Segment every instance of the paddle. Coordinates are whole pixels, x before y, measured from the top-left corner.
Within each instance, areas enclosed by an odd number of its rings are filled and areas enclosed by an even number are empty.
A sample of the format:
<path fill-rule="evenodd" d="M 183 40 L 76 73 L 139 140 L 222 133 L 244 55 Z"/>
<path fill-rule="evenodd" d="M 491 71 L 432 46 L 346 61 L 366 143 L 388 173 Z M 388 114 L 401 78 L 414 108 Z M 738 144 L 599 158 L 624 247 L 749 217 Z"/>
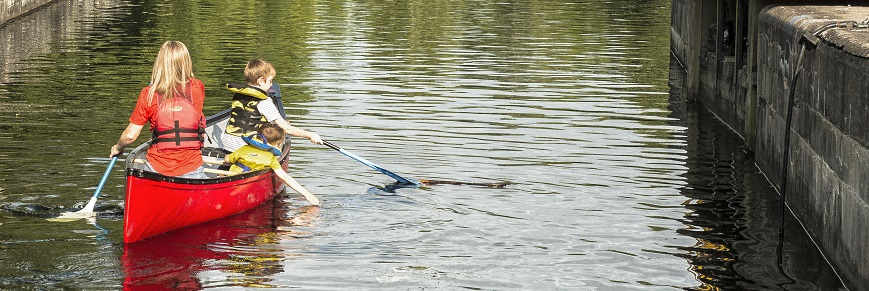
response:
<path fill-rule="evenodd" d="M 117 160 L 119 155 L 113 156 L 96 189 L 93 195 L 90 200 L 85 207 L 78 211 L 65 213 L 58 217 L 60 219 L 69 218 L 78 218 L 85 217 L 93 215 L 94 207 L 101 190 L 105 184 L 110 173 L 113 167 Z"/>
<path fill-rule="evenodd" d="M 340 152 L 345 155 L 370 167 L 382 173 L 395 179 L 399 182 L 403 184 L 412 184 L 416 186 L 420 186 L 420 183 L 414 180 L 404 178 L 375 164 L 365 159 L 355 155 L 327 141 L 323 141 L 323 144 L 335 150 Z"/>

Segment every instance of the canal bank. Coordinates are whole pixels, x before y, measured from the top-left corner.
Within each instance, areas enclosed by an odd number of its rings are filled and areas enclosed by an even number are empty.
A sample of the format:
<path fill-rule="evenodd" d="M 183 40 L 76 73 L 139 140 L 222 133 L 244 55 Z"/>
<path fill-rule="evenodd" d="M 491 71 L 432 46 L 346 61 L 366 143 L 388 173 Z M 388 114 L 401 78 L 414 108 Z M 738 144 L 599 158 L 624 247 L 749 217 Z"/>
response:
<path fill-rule="evenodd" d="M 869 7 L 847 6 L 785 6 L 766 1 L 686 1 L 672 2 L 671 51 L 687 72 L 685 87 L 688 95 L 701 102 L 745 139 L 747 150 L 755 153 L 757 164 L 783 197 L 787 207 L 796 216 L 846 284 L 852 287 L 863 286 L 869 279 L 869 230 L 865 227 L 869 222 L 869 131 L 865 131 L 869 118 L 869 89 L 865 79 L 869 71 L 869 33 L 865 20 L 869 14 Z"/>

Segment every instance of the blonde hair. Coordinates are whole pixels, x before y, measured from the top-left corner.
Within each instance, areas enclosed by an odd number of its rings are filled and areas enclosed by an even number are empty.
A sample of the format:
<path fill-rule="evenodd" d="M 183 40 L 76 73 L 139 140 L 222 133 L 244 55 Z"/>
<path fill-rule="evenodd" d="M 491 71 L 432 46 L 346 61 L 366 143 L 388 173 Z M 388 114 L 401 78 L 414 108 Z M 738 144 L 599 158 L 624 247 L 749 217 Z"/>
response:
<path fill-rule="evenodd" d="M 179 85 L 183 85 L 187 83 L 189 79 L 193 78 L 192 63 L 187 47 L 181 41 L 166 41 L 161 47 L 153 66 L 150 87 L 148 94 L 148 101 L 150 105 L 155 93 L 161 94 L 164 100 L 174 97 L 177 93 L 183 95 L 181 92 L 176 92 Z"/>
<path fill-rule="evenodd" d="M 245 79 L 248 84 L 256 85 L 259 78 L 267 78 L 270 76 L 276 76 L 276 71 L 272 64 L 267 61 L 263 59 L 253 59 L 247 63 L 244 72 Z"/>
<path fill-rule="evenodd" d="M 278 145 L 285 139 L 286 135 L 283 129 L 277 125 L 271 123 L 267 123 L 260 126 L 258 133 L 263 135 L 263 137 L 267 140 L 263 141 L 274 146 Z"/>

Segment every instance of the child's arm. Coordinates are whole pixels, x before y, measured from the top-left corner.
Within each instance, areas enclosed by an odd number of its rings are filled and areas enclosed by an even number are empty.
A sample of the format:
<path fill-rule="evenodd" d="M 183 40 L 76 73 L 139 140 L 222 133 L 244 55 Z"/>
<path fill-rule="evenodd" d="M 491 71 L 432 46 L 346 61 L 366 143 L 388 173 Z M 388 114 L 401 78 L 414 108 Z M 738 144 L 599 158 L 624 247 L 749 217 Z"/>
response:
<path fill-rule="evenodd" d="M 313 144 L 323 144 L 321 137 L 316 133 L 309 131 L 304 130 L 291 125 L 285 120 L 281 119 L 274 120 L 275 124 L 282 128 L 286 133 L 293 136 L 306 138 L 310 140 Z"/>
<path fill-rule="evenodd" d="M 312 205 L 320 205 L 320 201 L 314 195 L 309 192 L 300 184 L 296 180 L 290 176 L 283 170 L 273 169 L 273 170 L 280 179 L 294 190 L 299 193 L 303 195 Z"/>

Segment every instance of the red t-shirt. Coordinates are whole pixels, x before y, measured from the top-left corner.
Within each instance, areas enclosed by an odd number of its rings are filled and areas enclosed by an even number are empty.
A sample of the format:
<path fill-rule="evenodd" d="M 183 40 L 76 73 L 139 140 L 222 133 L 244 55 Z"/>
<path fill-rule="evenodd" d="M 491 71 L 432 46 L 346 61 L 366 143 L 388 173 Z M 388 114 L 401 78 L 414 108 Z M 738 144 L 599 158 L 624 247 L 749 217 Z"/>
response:
<path fill-rule="evenodd" d="M 150 147 L 147 156 L 149 162 L 156 171 L 162 174 L 170 176 L 179 176 L 191 172 L 204 164 L 201 155 L 201 151 L 197 149 L 169 149 L 159 150 L 154 147 Z M 151 87 L 146 87 L 142 89 L 135 108 L 130 118 L 130 123 L 138 125 L 144 125 L 147 121 L 153 130 L 156 119 L 156 115 L 158 108 L 158 103 L 162 98 L 162 94 L 156 93 L 148 105 L 148 92 Z M 190 79 L 183 89 L 178 91 L 190 95 L 193 106 L 201 116 L 202 114 L 205 93 L 203 83 L 197 79 Z"/>

